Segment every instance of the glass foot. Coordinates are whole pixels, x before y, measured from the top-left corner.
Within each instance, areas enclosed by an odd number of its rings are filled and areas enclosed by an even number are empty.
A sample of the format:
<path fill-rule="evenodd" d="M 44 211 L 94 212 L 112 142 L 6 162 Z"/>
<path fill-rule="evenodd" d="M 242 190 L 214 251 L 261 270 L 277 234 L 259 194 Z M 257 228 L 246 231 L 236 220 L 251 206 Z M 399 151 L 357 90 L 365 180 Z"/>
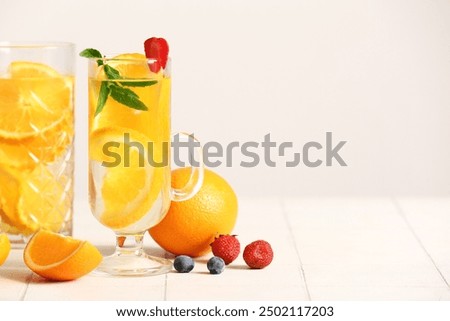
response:
<path fill-rule="evenodd" d="M 139 255 L 124 255 L 121 253 L 117 253 L 104 258 L 102 262 L 96 270 L 96 274 L 104 274 L 114 276 L 143 276 L 158 275 L 168 273 L 172 267 L 171 261 L 163 258 L 154 257 L 143 253 Z"/>
<path fill-rule="evenodd" d="M 158 275 L 168 273 L 172 268 L 172 261 L 163 258 L 151 256 L 145 253 L 143 247 L 143 232 L 135 235 L 116 235 L 116 252 L 110 256 L 104 257 L 102 262 L 95 271 L 95 274 L 114 276 L 143 276 Z"/>

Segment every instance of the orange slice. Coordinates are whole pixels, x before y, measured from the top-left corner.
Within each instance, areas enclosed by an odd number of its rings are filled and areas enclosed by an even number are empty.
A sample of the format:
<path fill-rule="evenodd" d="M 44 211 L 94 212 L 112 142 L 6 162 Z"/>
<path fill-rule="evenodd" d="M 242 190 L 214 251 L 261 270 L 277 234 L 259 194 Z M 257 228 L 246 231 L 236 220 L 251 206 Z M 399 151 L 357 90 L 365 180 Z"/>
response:
<path fill-rule="evenodd" d="M 6 234 L 2 233 L 1 235 L 0 233 L 0 265 L 2 265 L 6 260 L 10 252 L 11 247 L 10 242 Z"/>
<path fill-rule="evenodd" d="M 32 171 L 21 178 L 20 195 L 17 206 L 17 211 L 20 222 L 33 232 L 39 229 L 44 229 L 56 232 L 61 229 L 67 216 L 70 215 L 71 209 L 70 198 L 66 193 L 62 180 L 61 181 L 43 165 L 39 165 Z"/>
<path fill-rule="evenodd" d="M 80 278 L 95 269 L 102 262 L 102 256 L 96 247 L 87 241 L 83 241 L 42 230 L 36 233 L 30 240 L 24 250 L 24 262 L 32 271 L 41 276 L 48 279 L 58 281 L 66 281 Z"/>
<path fill-rule="evenodd" d="M 32 169 L 38 163 L 48 164 L 54 161 L 59 157 L 64 154 L 68 147 L 73 141 L 74 132 L 73 123 L 73 114 L 69 112 L 67 116 L 63 119 L 54 127 L 40 133 L 39 135 L 19 140 L 0 138 L 0 164 L 22 169 Z"/>
<path fill-rule="evenodd" d="M 70 199 L 66 194 L 66 190 L 62 180 L 58 180 L 44 165 L 40 164 L 30 171 L 22 171 L 4 168 L 0 168 L 0 202 L 2 210 L 0 214 L 6 223 L 18 229 L 22 234 L 27 235 L 31 234 L 39 229 L 45 229 L 53 231 L 59 231 L 62 227 L 67 216 L 70 215 L 71 208 Z"/>
<path fill-rule="evenodd" d="M 55 77 L 60 77 L 60 74 L 55 70 L 49 66 L 44 64 L 40 63 L 25 61 L 13 61 L 9 67 L 9 73 L 12 78 L 32 78 Z"/>
<path fill-rule="evenodd" d="M 73 89 L 73 77 L 64 77 L 50 67 L 43 64 L 28 62 L 22 62 L 16 61 L 11 64 L 9 71 L 11 78 L 0 78 L 0 94 L 2 98 L 0 101 L 0 137 L 8 139 L 21 139 L 34 136 L 57 125 L 64 117 L 68 109 L 72 109 Z"/>
<path fill-rule="evenodd" d="M 128 128 L 139 132 L 152 140 L 158 127 L 156 113 L 159 108 L 159 103 L 161 87 L 163 77 L 162 73 L 157 74 L 150 71 L 145 56 L 141 54 L 122 54 L 108 61 L 108 65 L 117 69 L 125 79 L 128 78 L 134 79 L 154 80 L 158 83 L 148 87 L 132 87 L 132 91 L 136 93 L 141 101 L 148 107 L 149 111 L 141 111 L 130 108 L 120 103 L 109 97 L 104 108 L 100 114 L 94 117 L 101 85 L 106 78 L 102 66 L 98 67 L 97 77 L 89 79 L 89 92 L 90 118 L 90 127 L 91 131 L 109 127 L 115 127 Z"/>
<path fill-rule="evenodd" d="M 0 167 L 0 202 L 1 208 L 0 214 L 3 222 L 7 224 L 12 227 L 14 227 L 25 235 L 31 234 L 32 232 L 25 225 L 21 223 L 17 211 L 17 206 L 19 198 L 20 188 L 20 178 L 21 174 L 19 171 L 8 169 L 5 167 Z"/>
<path fill-rule="evenodd" d="M 103 224 L 115 230 L 123 230 L 144 218 L 160 194 L 164 176 L 164 167 L 151 167 L 148 162 L 147 139 L 138 133 L 122 129 L 115 128 L 96 131 L 90 134 L 90 147 L 91 173 L 95 176 L 95 180 L 91 181 L 91 195 L 96 195 L 93 210 L 95 214 Z M 130 142 L 142 144 L 142 148 L 138 149 L 126 141 L 123 133 L 130 133 Z M 115 147 L 109 148 L 109 153 L 115 153 L 114 157 L 104 154 L 104 146 L 109 143 L 114 143 Z M 161 148 L 155 148 L 153 152 L 155 160 L 160 159 Z M 143 229 L 147 228 L 148 222 L 143 222 Z M 125 154 L 125 148 L 129 149 L 129 153 Z M 116 164 L 112 162 L 116 160 L 120 160 Z M 111 164 L 106 167 L 104 162 Z"/>
<path fill-rule="evenodd" d="M 140 79 L 138 78 L 147 79 L 151 77 L 155 77 L 157 74 L 150 71 L 145 55 L 138 53 L 128 53 L 126 54 L 121 54 L 112 58 L 107 61 L 107 64 L 119 71 L 122 77 L 127 78 Z M 107 78 L 101 65 L 97 74 L 97 79 L 107 79 Z"/>

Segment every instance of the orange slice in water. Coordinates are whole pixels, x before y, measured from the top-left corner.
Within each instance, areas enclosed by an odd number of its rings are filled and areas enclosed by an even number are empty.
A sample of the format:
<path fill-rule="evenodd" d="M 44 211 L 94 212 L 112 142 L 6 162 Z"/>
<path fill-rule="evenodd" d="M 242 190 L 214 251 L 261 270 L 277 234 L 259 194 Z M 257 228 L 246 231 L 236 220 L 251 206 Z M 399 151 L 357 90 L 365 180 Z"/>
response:
<path fill-rule="evenodd" d="M 73 77 L 64 77 L 47 65 L 32 62 L 16 61 L 11 64 L 9 71 L 11 78 L 0 78 L 0 93 L 2 98 L 0 101 L 0 137 L 8 139 L 21 139 L 34 136 L 57 125 L 64 117 L 68 109 L 72 109 L 73 81 Z"/>
<path fill-rule="evenodd" d="M 95 205 L 93 210 L 103 224 L 115 230 L 122 230 L 142 220 L 143 229 L 151 225 L 151 217 L 145 217 L 160 194 L 164 178 L 164 167 L 153 167 L 149 165 L 148 156 L 147 139 L 138 133 L 116 128 L 105 128 L 94 132 L 90 136 L 90 144 L 91 174 L 95 176 L 95 180 L 91 180 L 91 196 Z M 160 159 L 161 148 L 156 147 L 152 152 L 155 160 Z M 110 144 L 110 147 L 105 155 L 105 144 Z M 128 133 L 130 143 L 125 138 L 123 133 Z M 141 147 L 133 147 L 132 144 L 139 143 Z"/>
<path fill-rule="evenodd" d="M 7 235 L 3 233 L 1 234 L 0 235 L 0 265 L 2 265 L 6 260 L 10 252 L 11 247 L 10 242 Z"/>

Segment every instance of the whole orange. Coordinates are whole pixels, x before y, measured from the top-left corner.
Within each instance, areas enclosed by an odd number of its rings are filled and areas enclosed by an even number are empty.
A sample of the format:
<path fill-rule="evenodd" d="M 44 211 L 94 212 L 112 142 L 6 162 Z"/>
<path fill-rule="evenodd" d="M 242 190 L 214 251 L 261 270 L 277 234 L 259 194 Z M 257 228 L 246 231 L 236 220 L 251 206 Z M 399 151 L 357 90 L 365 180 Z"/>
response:
<path fill-rule="evenodd" d="M 196 195 L 186 201 L 176 202 L 172 201 L 168 213 L 160 223 L 150 229 L 149 232 L 152 237 L 163 249 L 176 255 L 188 255 L 192 257 L 197 257 L 206 254 L 211 250 L 210 245 L 216 236 L 223 234 L 229 234 L 233 229 L 236 222 L 238 209 L 238 204 L 236 195 L 231 187 L 222 177 L 208 169 L 205 169 L 203 183 L 200 189 Z M 180 188 L 184 186 L 189 178 L 190 172 L 190 168 L 183 168 L 172 171 L 172 186 L 176 188 Z"/>

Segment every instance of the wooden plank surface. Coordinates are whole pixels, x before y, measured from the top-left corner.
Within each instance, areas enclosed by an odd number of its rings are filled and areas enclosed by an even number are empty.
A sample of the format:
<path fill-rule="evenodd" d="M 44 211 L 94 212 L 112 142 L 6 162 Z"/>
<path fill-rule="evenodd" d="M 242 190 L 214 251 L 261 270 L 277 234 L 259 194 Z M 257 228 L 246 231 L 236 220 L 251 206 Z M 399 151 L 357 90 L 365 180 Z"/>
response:
<path fill-rule="evenodd" d="M 410 199 L 371 198 L 363 199 L 341 198 L 299 199 L 252 198 L 240 200 L 239 218 L 234 233 L 238 235 L 242 247 L 257 239 L 265 239 L 272 244 L 275 254 L 274 262 L 264 270 L 249 270 L 241 256 L 220 275 L 210 275 L 205 267 L 208 256 L 197 259 L 194 271 L 188 274 L 171 273 L 157 277 L 129 278 L 103 277 L 92 274 L 75 281 L 62 283 L 48 282 L 30 272 L 23 263 L 21 250 L 13 249 L 7 262 L 0 269 L 0 300 L 311 300 L 450 300 L 450 289 L 447 281 L 450 275 L 450 198 Z M 100 248 L 103 253 L 113 252 L 114 234 L 100 225 L 91 215 L 87 204 L 76 203 L 74 237 L 88 239 Z M 151 254 L 174 258 L 162 250 L 147 236 L 145 241 L 147 250 Z"/>

